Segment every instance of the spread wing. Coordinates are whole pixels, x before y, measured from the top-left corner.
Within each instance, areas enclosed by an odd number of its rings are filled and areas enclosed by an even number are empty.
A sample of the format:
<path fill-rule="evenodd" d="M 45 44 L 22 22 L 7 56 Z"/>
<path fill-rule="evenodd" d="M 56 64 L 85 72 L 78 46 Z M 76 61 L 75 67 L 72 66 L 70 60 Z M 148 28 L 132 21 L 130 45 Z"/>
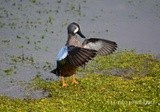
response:
<path fill-rule="evenodd" d="M 64 47 L 60 50 L 60 51 L 57 56 L 57 61 L 59 61 L 63 60 L 67 62 L 68 62 L 74 66 L 81 66 L 85 64 L 94 57 L 95 57 L 97 51 L 95 50 L 78 47 L 72 46 L 66 46 Z"/>
<path fill-rule="evenodd" d="M 102 55 L 107 55 L 112 53 L 116 50 L 117 46 L 116 42 L 108 40 L 96 38 L 91 38 L 84 40 L 83 44 L 82 42 L 83 48 L 92 49 L 97 51 L 97 54 Z"/>
<path fill-rule="evenodd" d="M 96 56 L 96 50 L 93 50 L 79 47 L 71 46 L 69 46 L 68 49 L 68 54 L 67 59 L 72 65 L 77 66 L 81 66 L 85 64 L 94 57 Z"/>

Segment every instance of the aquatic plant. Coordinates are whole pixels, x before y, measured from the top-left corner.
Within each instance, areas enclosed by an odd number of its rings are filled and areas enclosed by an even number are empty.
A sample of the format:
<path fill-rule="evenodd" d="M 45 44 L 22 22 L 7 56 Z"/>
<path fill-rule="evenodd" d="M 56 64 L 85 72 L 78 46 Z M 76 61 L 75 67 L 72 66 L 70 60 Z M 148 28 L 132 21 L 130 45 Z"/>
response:
<path fill-rule="evenodd" d="M 160 77 L 160 60 L 149 54 L 139 54 L 133 51 L 124 51 L 122 52 L 118 52 L 112 55 L 105 57 L 98 57 L 88 65 L 84 68 L 79 69 L 77 77 L 79 84 L 77 85 L 70 85 L 69 87 L 63 88 L 59 85 L 59 81 L 45 80 L 38 76 L 34 78 L 31 85 L 36 89 L 41 89 L 50 93 L 44 98 L 37 99 L 27 98 L 21 99 L 9 98 L 5 96 L 0 96 L 1 103 L 0 107 L 0 111 L 7 111 L 14 112 L 14 111 L 18 112 L 23 111 L 23 112 L 34 111 L 40 112 L 41 111 L 52 112 L 54 111 L 59 112 L 66 111 L 73 112 L 78 111 L 76 112 L 82 111 L 86 112 L 91 111 L 124 111 L 122 112 L 149 111 L 158 112 L 160 109 L 159 105 L 160 105 L 159 99 L 160 97 L 160 85 L 159 81 Z M 118 72 L 111 71 L 116 68 L 123 71 L 119 71 L 121 75 L 115 74 Z M 123 69 L 131 69 L 133 70 L 124 72 Z M 68 77 L 66 81 L 70 82 Z M 46 65 L 50 66 L 47 62 Z M 46 66 L 43 67 L 46 69 Z"/>

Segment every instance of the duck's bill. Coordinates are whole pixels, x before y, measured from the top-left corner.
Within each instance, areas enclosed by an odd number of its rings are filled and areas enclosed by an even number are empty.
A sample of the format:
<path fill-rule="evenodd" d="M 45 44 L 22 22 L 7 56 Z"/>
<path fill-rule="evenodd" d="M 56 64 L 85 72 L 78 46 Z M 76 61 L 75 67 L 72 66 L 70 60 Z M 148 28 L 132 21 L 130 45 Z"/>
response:
<path fill-rule="evenodd" d="M 78 31 L 77 34 L 78 34 L 83 38 L 87 38 L 80 32 L 82 31 Z"/>

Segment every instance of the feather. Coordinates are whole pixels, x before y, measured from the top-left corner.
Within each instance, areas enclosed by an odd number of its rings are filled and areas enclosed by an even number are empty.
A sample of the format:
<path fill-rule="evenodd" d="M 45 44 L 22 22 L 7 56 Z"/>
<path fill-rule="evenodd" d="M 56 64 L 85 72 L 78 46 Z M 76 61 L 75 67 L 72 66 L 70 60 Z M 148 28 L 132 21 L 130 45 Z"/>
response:
<path fill-rule="evenodd" d="M 83 65 L 90 60 L 96 55 L 96 51 L 94 50 L 92 50 L 84 48 L 77 47 L 73 46 L 69 46 L 68 49 L 69 49 L 67 59 L 68 57 L 69 62 L 75 66 L 82 66 Z"/>
<path fill-rule="evenodd" d="M 57 56 L 57 61 L 59 61 L 67 57 L 68 53 L 68 49 L 66 45 L 65 47 L 62 47 Z"/>
<path fill-rule="evenodd" d="M 110 54 L 116 50 L 117 46 L 117 44 L 113 41 L 103 39 L 95 38 L 92 38 L 84 40 L 84 42 L 82 44 L 83 48 L 92 49 L 97 51 L 97 54 L 102 55 L 106 55 Z"/>

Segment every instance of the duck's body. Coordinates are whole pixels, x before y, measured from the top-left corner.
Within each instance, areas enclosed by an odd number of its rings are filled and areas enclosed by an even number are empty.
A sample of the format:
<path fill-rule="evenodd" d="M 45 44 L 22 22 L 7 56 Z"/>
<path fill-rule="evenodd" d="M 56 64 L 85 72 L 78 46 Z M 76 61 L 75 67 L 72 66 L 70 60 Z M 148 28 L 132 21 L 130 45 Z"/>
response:
<path fill-rule="evenodd" d="M 74 36 L 70 34 L 68 34 L 68 38 L 66 44 L 67 46 L 72 45 L 78 47 L 82 47 L 82 43 L 78 40 L 77 36 L 75 34 Z"/>
<path fill-rule="evenodd" d="M 86 38 L 85 37 L 81 32 L 79 25 L 76 23 L 71 23 L 68 27 L 68 37 L 67 41 L 65 45 L 60 51 L 57 56 L 57 68 L 51 71 L 53 73 L 61 77 L 62 81 L 62 86 L 66 86 L 67 85 L 64 81 L 64 77 L 73 76 L 73 78 L 72 82 L 75 83 L 79 83 L 75 80 L 75 76 L 77 68 L 81 66 L 86 64 L 86 63 L 97 55 L 107 55 L 115 51 L 117 47 L 117 45 L 115 42 L 103 39 L 95 38 L 85 39 L 83 43 L 78 40 L 76 34 L 79 34 L 82 38 Z"/>

